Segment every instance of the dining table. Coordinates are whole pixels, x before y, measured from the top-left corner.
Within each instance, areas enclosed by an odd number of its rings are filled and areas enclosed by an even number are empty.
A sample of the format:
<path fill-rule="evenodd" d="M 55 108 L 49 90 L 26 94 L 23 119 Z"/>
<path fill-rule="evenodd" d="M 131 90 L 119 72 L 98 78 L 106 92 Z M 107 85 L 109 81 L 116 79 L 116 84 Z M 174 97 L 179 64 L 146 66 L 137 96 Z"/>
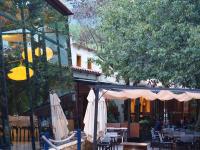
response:
<path fill-rule="evenodd" d="M 200 132 L 195 132 L 189 131 L 191 132 L 181 131 L 174 131 L 170 132 L 166 132 L 165 131 L 164 136 L 174 139 L 175 141 L 178 140 L 184 142 L 190 142 L 188 141 L 192 142 L 197 140 L 200 139 Z"/>
<path fill-rule="evenodd" d="M 107 127 L 106 131 L 108 132 L 113 131 L 122 132 L 122 137 L 121 135 L 122 140 L 122 144 L 124 141 L 124 137 L 125 139 L 128 128 L 124 127 Z"/>

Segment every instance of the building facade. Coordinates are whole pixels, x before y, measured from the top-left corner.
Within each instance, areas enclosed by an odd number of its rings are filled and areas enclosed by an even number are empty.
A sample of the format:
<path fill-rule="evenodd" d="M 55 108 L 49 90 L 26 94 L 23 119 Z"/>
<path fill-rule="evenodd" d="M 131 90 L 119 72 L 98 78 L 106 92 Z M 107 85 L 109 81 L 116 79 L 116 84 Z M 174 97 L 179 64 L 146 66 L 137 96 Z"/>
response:
<path fill-rule="evenodd" d="M 106 84 L 120 84 L 124 85 L 123 79 L 119 82 L 116 81 L 116 76 L 114 75 L 110 77 L 106 77 L 102 71 L 101 67 L 93 61 L 98 58 L 96 54 L 95 50 L 86 47 L 76 43 L 72 41 L 71 46 L 71 52 L 72 60 L 73 76 L 75 80 L 76 89 L 78 94 L 77 99 L 78 97 L 78 101 L 80 108 L 78 114 L 83 114 L 79 118 L 81 122 L 79 123 L 83 126 L 83 119 L 85 111 L 87 104 L 87 95 L 90 89 L 90 86 L 98 82 Z M 179 102 L 175 100 L 167 102 L 163 102 L 158 100 L 152 102 L 141 97 L 138 99 L 131 99 L 130 105 L 131 121 L 136 122 L 143 119 L 149 119 L 154 121 L 158 119 L 164 119 L 164 115 L 174 124 L 177 124 L 179 120 L 188 117 L 190 113 L 192 109 L 192 102 Z M 116 100 L 115 102 L 118 108 L 119 114 L 120 116 L 118 121 L 121 122 L 127 121 L 128 112 L 124 110 L 128 110 L 128 106 L 127 102 L 119 101 Z M 150 81 L 141 81 L 137 86 L 148 87 L 154 86 L 155 81 L 148 80 Z M 157 83 L 156 86 L 162 87 L 162 83 Z M 165 109 L 166 114 L 163 113 Z"/>

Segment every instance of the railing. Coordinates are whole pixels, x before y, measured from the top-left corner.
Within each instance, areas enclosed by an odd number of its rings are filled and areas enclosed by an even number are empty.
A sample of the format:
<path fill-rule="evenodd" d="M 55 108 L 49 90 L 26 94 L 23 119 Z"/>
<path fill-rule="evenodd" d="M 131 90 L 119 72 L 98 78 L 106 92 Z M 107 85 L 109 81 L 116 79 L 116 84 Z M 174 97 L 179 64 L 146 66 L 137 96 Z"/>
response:
<path fill-rule="evenodd" d="M 30 127 L 11 127 L 11 141 L 14 142 L 27 142 L 31 141 L 31 132 Z M 37 141 L 39 141 L 39 131 L 37 127 L 36 126 L 34 131 L 35 131 L 34 133 L 36 142 Z"/>

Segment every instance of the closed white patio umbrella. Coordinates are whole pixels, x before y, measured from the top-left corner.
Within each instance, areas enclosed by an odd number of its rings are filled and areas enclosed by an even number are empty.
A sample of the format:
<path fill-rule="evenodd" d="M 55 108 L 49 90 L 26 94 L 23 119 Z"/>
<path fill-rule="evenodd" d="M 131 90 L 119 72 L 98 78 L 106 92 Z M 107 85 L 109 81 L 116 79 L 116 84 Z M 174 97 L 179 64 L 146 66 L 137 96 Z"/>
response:
<path fill-rule="evenodd" d="M 53 131 L 55 140 L 60 140 L 66 138 L 68 135 L 69 131 L 67 125 L 68 127 L 68 122 L 66 118 L 62 108 L 60 104 L 60 100 L 56 93 L 52 94 L 50 94 L 50 101 L 51 109 L 52 123 Z"/>
<path fill-rule="evenodd" d="M 107 117 L 107 108 L 105 100 L 103 96 L 102 97 L 103 93 L 104 92 L 99 92 L 100 98 L 99 102 L 98 103 L 98 115 L 97 130 L 98 132 L 97 137 L 102 137 L 104 136 L 106 131 Z"/>
<path fill-rule="evenodd" d="M 85 123 L 84 130 L 84 131 L 86 135 L 88 140 L 91 142 L 93 141 L 94 127 L 94 123 L 95 105 L 95 94 L 93 90 L 91 89 L 89 93 L 87 98 L 88 102 L 88 103 L 84 119 L 84 125 Z M 98 111 L 97 128 L 97 138 L 105 136 L 104 135 L 106 130 L 107 116 L 107 110 L 105 100 L 103 97 L 101 92 L 99 92 L 99 96 L 100 100 L 98 102 Z"/>

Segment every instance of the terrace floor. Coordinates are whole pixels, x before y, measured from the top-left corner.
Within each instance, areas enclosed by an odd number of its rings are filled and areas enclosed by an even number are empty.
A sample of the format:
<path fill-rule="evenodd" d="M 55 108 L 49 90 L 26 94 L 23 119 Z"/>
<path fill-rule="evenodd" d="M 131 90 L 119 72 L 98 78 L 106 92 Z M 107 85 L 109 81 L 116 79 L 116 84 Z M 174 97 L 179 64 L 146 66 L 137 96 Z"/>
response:
<path fill-rule="evenodd" d="M 12 150 L 32 150 L 31 143 L 32 142 L 15 142 L 14 144 L 13 142 Z M 123 150 L 123 146 L 122 145 L 120 145 L 114 148 L 117 150 Z M 36 150 L 40 150 L 39 145 L 38 141 L 37 143 L 36 141 Z M 148 145 L 148 150 L 152 150 L 153 149 L 149 146 L 151 145 Z M 154 150 L 158 150 L 158 148 L 154 148 Z"/>
<path fill-rule="evenodd" d="M 14 150 L 32 150 L 32 147 L 31 142 L 13 142 L 13 145 L 11 149 Z M 36 142 L 36 150 L 40 150 L 39 146 L 39 142 Z"/>

